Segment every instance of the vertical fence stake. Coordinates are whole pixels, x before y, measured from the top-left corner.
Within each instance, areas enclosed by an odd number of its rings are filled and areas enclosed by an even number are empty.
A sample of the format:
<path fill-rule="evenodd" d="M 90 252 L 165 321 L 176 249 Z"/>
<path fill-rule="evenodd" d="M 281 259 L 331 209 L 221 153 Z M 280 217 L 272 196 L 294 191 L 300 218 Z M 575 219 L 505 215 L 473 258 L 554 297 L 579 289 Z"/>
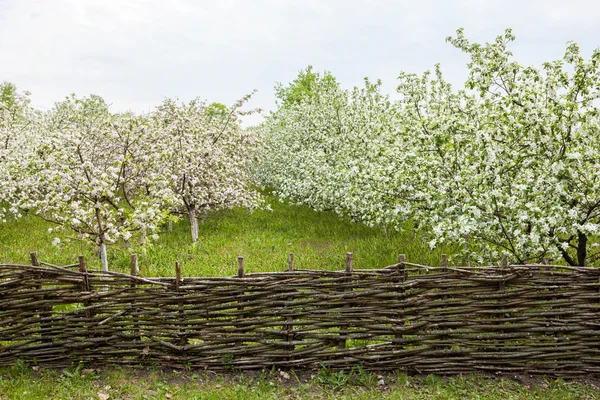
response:
<path fill-rule="evenodd" d="M 405 254 L 400 254 L 398 257 L 398 272 L 399 278 L 397 282 L 404 284 L 406 280 L 406 274 L 405 263 L 406 259 Z M 394 335 L 396 343 L 402 340 L 403 336 L 401 333 L 397 333 Z M 402 288 L 397 291 L 401 293 L 403 298 L 400 301 L 401 303 L 404 302 L 404 295 L 406 289 Z M 404 318 L 400 318 L 399 323 L 400 327 L 403 328 L 405 323 Z M 404 313 L 404 308 L 398 308 L 398 312 L 403 315 Z M 402 346 L 399 347 L 402 348 Z"/>
<path fill-rule="evenodd" d="M 237 260 L 238 262 L 238 278 L 244 278 L 245 274 L 244 267 L 244 257 L 238 256 Z M 238 316 L 236 319 L 237 322 L 243 322 L 245 316 L 243 312 L 244 311 L 243 300 L 238 299 Z M 242 298 L 245 294 L 243 287 L 238 297 Z M 243 346 L 243 341 L 236 341 L 236 346 Z M 242 330 L 239 325 L 235 326 L 236 330 L 236 335 L 238 330 Z"/>
<path fill-rule="evenodd" d="M 443 273 L 447 272 L 447 263 L 448 265 L 447 259 L 447 255 L 442 253 L 441 258 L 441 270 Z M 448 335 L 440 335 L 439 340 L 442 341 L 448 339 L 449 339 Z M 448 347 L 442 345 L 437 347 L 440 350 L 451 349 L 451 347 L 452 346 Z M 446 300 L 448 296 L 441 296 L 440 300 Z M 442 289 L 440 290 L 444 290 L 446 289 Z"/>
<path fill-rule="evenodd" d="M 138 313 L 138 309 L 134 309 L 132 317 L 132 327 L 133 335 L 135 339 L 141 341 L 141 337 L 139 333 L 139 321 L 136 315 Z M 136 254 L 132 253 L 130 256 L 130 276 L 138 276 L 139 270 L 138 262 Z M 137 293 L 135 280 L 132 279 L 130 286 L 134 295 L 138 294 Z M 134 298 L 133 302 L 135 303 L 136 301 Z"/>
<path fill-rule="evenodd" d="M 238 278 L 243 278 L 244 276 L 244 257 L 240 256 L 239 255 L 237 259 L 238 261 Z"/>
<path fill-rule="evenodd" d="M 130 274 L 133 276 L 138 276 L 139 272 L 139 267 L 138 260 L 136 254 L 132 253 L 130 257 Z"/>
<path fill-rule="evenodd" d="M 403 275 L 405 272 L 405 264 L 406 258 L 405 254 L 400 254 L 398 257 L 399 269 Z"/>
<path fill-rule="evenodd" d="M 51 331 L 51 324 L 47 321 L 41 321 L 47 317 L 52 318 L 52 306 L 44 305 L 46 298 L 43 294 L 37 299 L 43 303 L 38 310 L 38 317 L 40 321 L 39 325 L 40 329 L 41 343 L 50 343 L 53 341 L 47 337 L 46 333 Z M 36 252 L 31 252 L 30 254 L 32 266 L 39 267 L 40 265 L 38 257 Z M 40 292 L 43 287 L 41 283 L 41 277 L 39 275 L 40 283 L 35 286 L 36 291 Z"/>
<path fill-rule="evenodd" d="M 352 273 L 352 254 L 353 253 L 350 252 L 346 253 L 345 264 L 345 270 L 347 274 Z"/>
<path fill-rule="evenodd" d="M 286 323 L 284 329 L 287 333 L 287 339 L 288 343 L 291 343 L 293 340 L 293 335 L 294 337 L 293 331 L 294 327 L 293 322 L 293 317 L 289 315 L 286 319 Z M 295 270 L 294 261 L 294 254 L 290 252 L 289 256 L 288 269 L 289 272 L 293 272 Z M 295 345 L 291 344 L 288 344 L 288 351 L 292 353 L 295 349 Z M 287 297 L 287 301 L 291 303 L 294 299 L 294 297 Z M 290 305 L 289 310 L 293 311 L 294 307 Z M 288 360 L 292 361 L 292 357 L 288 357 Z"/>
<path fill-rule="evenodd" d="M 83 274 L 81 286 L 81 291 L 89 293 L 91 290 L 88 273 L 84 255 L 78 255 L 78 268 L 79 272 Z M 91 325 L 92 312 L 88 309 L 92 302 L 89 300 L 84 300 L 83 304 L 85 311 L 85 316 L 88 320 L 87 324 L 88 332 Z M 92 334 L 88 333 L 89 338 L 94 336 Z"/>
<path fill-rule="evenodd" d="M 180 325 L 179 334 L 179 344 L 184 347 L 188 342 L 184 328 L 186 326 L 184 322 L 185 320 L 185 316 L 183 306 L 183 300 L 178 301 L 179 315 L 179 327 Z M 180 263 L 178 259 L 175 264 L 176 275 L 175 280 L 175 288 L 177 292 L 180 292 L 180 286 L 182 282 L 182 277 Z M 183 294 L 182 293 L 178 293 L 177 296 L 182 298 Z"/>
<path fill-rule="evenodd" d="M 508 256 L 505 252 L 502 257 L 501 266 L 505 270 L 508 266 Z M 505 282 L 506 281 L 502 280 L 498 283 L 498 291 L 502 293 L 506 292 L 505 291 Z M 498 299 L 498 306 L 502 306 L 503 301 L 500 299 Z M 504 334 L 506 331 L 504 330 L 500 330 L 500 333 Z M 505 274 L 505 271 L 501 272 Z"/>
<path fill-rule="evenodd" d="M 551 271 L 550 262 L 548 258 L 544 256 L 543 261 L 543 263 L 548 267 L 544 268 L 547 270 L 545 271 Z M 558 337 L 560 336 L 560 332 L 553 332 L 550 334 L 554 337 L 555 341 L 558 341 Z M 557 320 L 560 320 L 560 315 L 556 315 L 553 317 Z M 558 300 L 558 297 L 554 297 L 553 296 L 552 301 Z M 549 309 L 551 310 L 555 308 L 556 307 L 550 306 Z M 555 292 L 555 289 L 551 289 L 551 291 Z M 600 283 L 600 279 L 599 277 L 599 281 Z M 599 290 L 600 292 L 600 288 L 599 286 Z"/>
<path fill-rule="evenodd" d="M 179 291 L 181 279 L 181 274 L 180 261 L 177 260 L 175 264 L 176 273 L 176 277 L 175 284 L 176 291 Z"/>
<path fill-rule="evenodd" d="M 130 275 L 135 276 L 137 276 L 138 270 L 137 258 L 136 254 L 133 254 L 133 252 L 130 256 Z M 136 286 L 134 285 L 136 284 L 132 282 L 132 287 Z"/>
<path fill-rule="evenodd" d="M 32 265 L 33 266 L 39 266 L 39 261 L 36 252 L 31 252 L 30 254 Z"/>
<path fill-rule="evenodd" d="M 347 287 L 343 289 L 345 293 L 353 290 L 350 286 L 352 282 L 351 274 L 352 275 L 352 252 L 347 252 L 345 256 L 345 272 L 348 277 L 347 279 L 344 279 L 344 282 Z M 340 325 L 340 335 L 341 339 L 339 340 L 338 349 L 346 349 L 347 339 L 348 333 L 349 333 L 347 324 L 342 324 L 344 325 Z M 347 312 L 350 307 L 346 302 L 342 309 L 342 313 Z M 343 301 L 348 302 L 348 298 Z"/>
<path fill-rule="evenodd" d="M 87 267 L 85 261 L 84 255 L 80 255 L 78 258 L 78 264 L 79 272 L 84 273 L 83 277 L 81 289 L 83 291 L 89 292 L 90 291 L 90 287 L 89 278 L 87 274 Z"/>

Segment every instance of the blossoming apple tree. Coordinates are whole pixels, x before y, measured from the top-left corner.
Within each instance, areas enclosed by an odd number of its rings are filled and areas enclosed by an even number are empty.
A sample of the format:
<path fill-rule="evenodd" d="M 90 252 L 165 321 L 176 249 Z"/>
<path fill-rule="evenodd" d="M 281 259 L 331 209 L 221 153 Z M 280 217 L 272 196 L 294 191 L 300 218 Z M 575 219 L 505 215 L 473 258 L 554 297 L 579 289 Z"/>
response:
<path fill-rule="evenodd" d="M 162 186 L 160 177 L 151 173 L 154 159 L 146 144 L 148 128 L 145 118 L 129 114 L 113 115 L 102 98 L 96 96 L 80 99 L 73 96 L 58 104 L 47 115 L 43 123 L 39 126 L 41 139 L 36 157 L 31 159 L 26 174 L 35 178 L 27 189 L 27 195 L 19 204 L 20 208 L 30 210 L 45 220 L 54 223 L 57 229 L 68 229 L 74 231 L 78 238 L 92 241 L 99 246 L 103 269 L 108 270 L 106 245 L 122 239 L 128 242 L 135 232 L 153 234 L 167 214 L 165 209 L 170 203 L 169 190 Z"/>
<path fill-rule="evenodd" d="M 269 118 L 266 125 L 269 148 L 264 182 L 275 186 L 281 195 L 320 209 L 328 208 L 371 224 L 401 227 L 404 220 L 412 219 L 434 247 L 443 242 L 463 244 L 466 254 L 481 262 L 495 260 L 506 251 L 519 263 L 538 261 L 545 257 L 558 258 L 571 265 L 588 265 L 600 257 L 595 248 L 600 230 L 600 138 L 597 100 L 600 94 L 600 50 L 594 51 L 590 59 L 583 59 L 576 44 L 570 42 L 562 60 L 544 63 L 542 68 L 523 67 L 514 60 L 508 46 L 515 39 L 509 29 L 492 43 L 483 45 L 469 42 L 460 30 L 448 41 L 469 55 L 469 76 L 464 87 L 457 91 L 444 79 L 440 67 L 423 75 L 401 73 L 398 91 L 402 98 L 396 105 L 372 87 L 350 92 L 341 90 L 338 85 L 325 85 L 320 78 L 306 80 L 310 85 L 296 85 L 294 102 L 280 101 L 279 107 Z"/>
<path fill-rule="evenodd" d="M 31 134 L 36 130 L 32 129 L 37 120 L 37 116 L 30 106 L 29 92 L 19 92 L 14 84 L 7 82 L 0 84 L 0 222 L 5 221 L 9 214 L 19 215 L 18 207 L 15 207 L 15 199 L 22 195 L 20 188 L 23 184 L 23 177 L 20 173 L 25 165 L 31 152 L 35 147 L 35 137 Z"/>
<path fill-rule="evenodd" d="M 262 144 L 260 131 L 242 128 L 240 118 L 247 113 L 240 109 L 251 96 L 247 95 L 228 108 L 214 103 L 210 105 L 198 99 L 193 100 L 188 103 L 179 103 L 169 98 L 158 107 L 153 115 L 154 121 L 154 146 L 159 168 L 156 173 L 162 176 L 174 198 L 173 211 L 187 216 L 190 222 L 192 242 L 196 242 L 198 238 L 198 217 L 212 211 L 232 208 L 238 206 L 253 209 L 260 205 L 262 200 L 260 195 L 254 188 L 252 178 L 252 164 L 259 155 Z"/>
<path fill-rule="evenodd" d="M 600 180 L 597 173 L 600 169 L 600 122 L 596 101 L 600 95 L 600 50 L 595 50 L 588 61 L 582 57 L 576 44 L 569 42 L 563 60 L 544 63 L 542 69 L 520 66 L 512 57 L 507 45 L 515 38 L 509 29 L 494 42 L 483 45 L 469 42 L 461 29 L 448 41 L 469 55 L 469 75 L 464 90 L 454 92 L 438 70 L 434 79 L 402 73 L 399 90 L 404 96 L 404 128 L 409 139 L 399 183 L 399 203 L 407 203 L 410 215 L 432 229 L 432 245 L 445 240 L 460 242 L 462 238 L 469 238 L 471 249 L 478 258 L 496 259 L 500 252 L 509 252 L 518 263 L 540 261 L 544 257 L 561 258 L 571 265 L 585 265 L 598 259 L 593 239 L 600 233 Z"/>
<path fill-rule="evenodd" d="M 397 140 L 397 106 L 385 95 L 380 92 L 381 83 L 365 81 L 365 87 L 343 90 L 330 73 L 315 73 L 310 67 L 300 73 L 298 78 L 287 87 L 278 86 L 277 91 L 279 108 L 268 117 L 265 126 L 267 134 L 268 150 L 260 170 L 263 183 L 275 187 L 279 195 L 321 210 L 329 209 L 335 212 L 372 225 L 381 223 L 388 189 L 387 172 L 389 149 Z"/>

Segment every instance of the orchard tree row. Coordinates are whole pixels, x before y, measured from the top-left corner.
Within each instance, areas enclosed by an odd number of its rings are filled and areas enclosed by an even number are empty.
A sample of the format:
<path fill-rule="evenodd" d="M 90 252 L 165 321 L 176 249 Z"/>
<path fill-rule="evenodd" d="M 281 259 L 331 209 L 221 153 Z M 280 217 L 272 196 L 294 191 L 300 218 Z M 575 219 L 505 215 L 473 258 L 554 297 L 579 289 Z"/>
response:
<path fill-rule="evenodd" d="M 306 68 L 291 85 L 277 87 L 278 108 L 268 116 L 265 125 L 266 155 L 259 171 L 263 182 L 275 188 L 280 196 L 322 210 L 328 209 L 370 225 L 401 228 L 410 220 L 433 247 L 443 243 L 451 243 L 464 250 L 464 257 L 477 262 L 496 262 L 503 253 L 510 253 L 512 263 L 540 262 L 546 257 L 573 265 L 593 265 L 599 257 L 600 211 L 600 123 L 598 99 L 600 95 L 600 49 L 595 50 L 589 59 L 582 57 L 576 43 L 568 43 L 563 59 L 545 63 L 539 68 L 522 66 L 514 60 L 508 45 L 515 39 L 510 29 L 487 44 L 471 43 L 459 29 L 447 42 L 469 55 L 468 78 L 463 86 L 455 89 L 444 79 L 440 66 L 422 75 L 401 72 L 398 86 L 399 102 L 380 92 L 380 83 L 366 81 L 363 87 L 345 91 L 330 73 L 318 73 Z"/>
<path fill-rule="evenodd" d="M 260 153 L 262 142 L 257 130 L 241 128 L 240 117 L 247 113 L 240 109 L 251 96 L 246 96 L 231 107 L 194 100 L 185 104 L 168 99 L 146 116 L 129 113 L 112 113 L 103 98 L 93 95 L 85 98 L 69 97 L 45 113 L 30 108 L 28 93 L 19 93 L 13 84 L 5 83 L 0 88 L 0 223 L 30 213 L 54 224 L 54 229 L 72 231 L 76 238 L 94 243 L 98 246 L 103 268 L 108 271 L 106 245 L 119 242 L 129 246 L 148 245 L 165 224 L 183 216 L 190 219 L 192 241 L 198 238 L 198 218 L 214 210 L 243 206 L 252 209 L 260 205 L 262 197 L 253 189 L 250 177 L 251 167 Z"/>
<path fill-rule="evenodd" d="M 29 212 L 98 245 L 106 269 L 106 245 L 119 242 L 131 247 L 148 244 L 165 224 L 183 216 L 190 220 L 192 241 L 198 240 L 198 218 L 213 210 L 239 206 L 254 209 L 263 202 L 255 186 L 271 186 L 279 196 L 321 210 L 329 210 L 372 226 L 400 229 L 411 226 L 434 247 L 446 242 L 463 249 L 463 258 L 477 263 L 496 262 L 502 253 L 509 253 L 515 263 L 541 262 L 545 257 L 572 265 L 595 265 L 600 257 L 600 119 L 600 48 L 586 60 L 575 43 L 568 43 L 563 59 L 545 63 L 540 68 L 523 66 L 514 60 L 508 45 L 515 39 L 510 29 L 487 44 L 471 43 L 460 29 L 448 42 L 468 55 L 468 77 L 463 87 L 453 88 L 443 77 L 440 66 L 425 74 L 400 73 L 398 87 L 399 101 L 381 92 L 381 83 L 365 80 L 364 86 L 345 90 L 330 72 L 318 73 L 307 67 L 292 84 L 276 86 L 277 107 L 259 129 L 243 129 L 240 122 L 248 95 L 231 107 L 195 100 L 188 103 L 166 100 L 150 114 L 112 113 L 102 98 L 95 96 L 84 98 L 69 97 L 46 113 L 31 109 L 27 93 L 19 93 L 11 83 L 0 86 L 0 222 Z"/>

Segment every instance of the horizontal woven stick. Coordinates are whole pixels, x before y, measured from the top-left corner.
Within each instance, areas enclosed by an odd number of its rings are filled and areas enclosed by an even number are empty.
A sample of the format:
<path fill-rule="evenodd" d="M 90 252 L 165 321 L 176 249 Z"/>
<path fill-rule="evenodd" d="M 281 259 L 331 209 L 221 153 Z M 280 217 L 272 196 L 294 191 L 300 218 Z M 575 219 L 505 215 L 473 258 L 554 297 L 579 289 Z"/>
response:
<path fill-rule="evenodd" d="M 126 365 L 194 366 L 218 369 L 254 369 L 275 366 L 285 368 L 314 368 L 325 363 L 336 369 L 349 369 L 360 363 L 367 370 L 402 369 L 425 373 L 466 373 L 478 371 L 516 371 L 569 377 L 600 372 L 600 276 L 600 271 L 590 268 L 538 265 L 516 265 L 473 267 L 453 267 L 442 261 L 442 267 L 428 267 L 403 261 L 380 269 L 328 271 L 290 269 L 282 272 L 249 274 L 233 277 L 143 278 L 116 272 L 80 271 L 54 265 L 38 266 L 0 265 L 0 365 L 9 365 L 18 359 L 47 366 L 68 366 L 75 360 L 98 365 L 115 363 Z M 405 266 L 402 280 L 398 273 Z M 108 291 L 95 291 L 104 286 Z"/>

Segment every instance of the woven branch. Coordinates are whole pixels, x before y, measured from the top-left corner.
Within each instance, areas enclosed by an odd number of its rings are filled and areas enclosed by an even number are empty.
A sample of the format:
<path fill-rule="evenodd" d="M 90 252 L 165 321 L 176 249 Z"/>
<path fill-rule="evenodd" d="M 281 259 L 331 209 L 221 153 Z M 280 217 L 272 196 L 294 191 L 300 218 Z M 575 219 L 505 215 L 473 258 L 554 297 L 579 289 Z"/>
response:
<path fill-rule="evenodd" d="M 296 270 L 283 272 L 248 274 L 242 277 L 153 278 L 145 278 L 121 273 L 77 270 L 75 264 L 64 267 L 39 262 L 40 266 L 0 265 L 0 365 L 9 365 L 18 360 L 45 366 L 67 366 L 72 363 L 181 366 L 212 369 L 313 368 L 325 363 L 334 369 L 349 369 L 359 364 L 368 370 L 402 370 L 442 374 L 468 373 L 478 371 L 541 374 L 567 377 L 600 372 L 600 269 L 541 265 L 518 265 L 482 267 L 429 267 L 406 263 L 400 263 L 376 270 L 330 271 Z"/>

